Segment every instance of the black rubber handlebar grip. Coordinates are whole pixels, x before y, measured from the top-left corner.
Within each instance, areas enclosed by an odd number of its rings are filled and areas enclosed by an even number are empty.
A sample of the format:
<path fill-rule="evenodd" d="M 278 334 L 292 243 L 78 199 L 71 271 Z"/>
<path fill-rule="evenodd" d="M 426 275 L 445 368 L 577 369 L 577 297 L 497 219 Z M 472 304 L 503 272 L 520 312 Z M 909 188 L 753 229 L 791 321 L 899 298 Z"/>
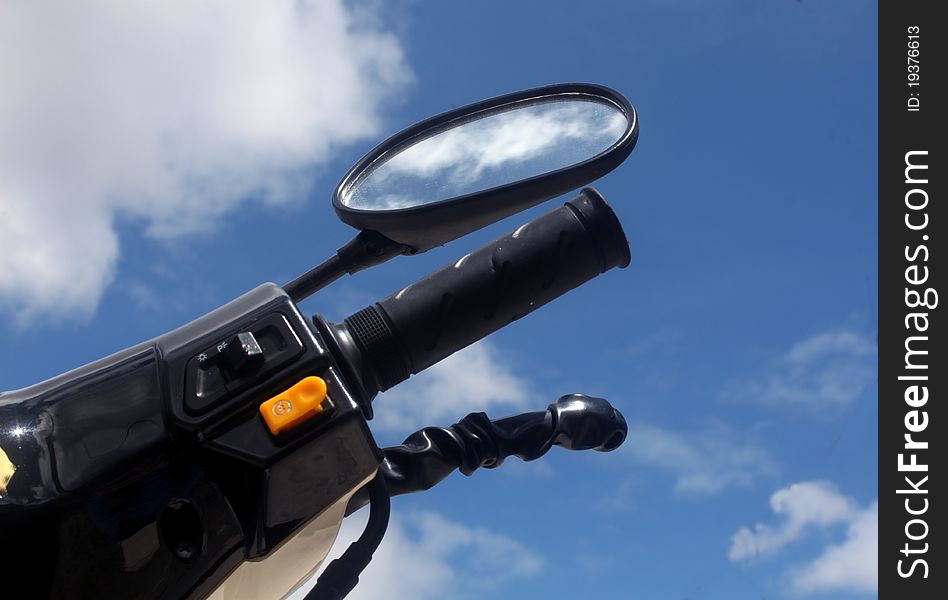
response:
<path fill-rule="evenodd" d="M 628 266 L 631 254 L 625 235 L 613 211 L 595 189 L 585 188 L 576 198 L 431 274 L 345 320 L 348 331 L 362 354 L 363 378 L 368 385 L 383 391 L 419 372 L 611 268 Z"/>

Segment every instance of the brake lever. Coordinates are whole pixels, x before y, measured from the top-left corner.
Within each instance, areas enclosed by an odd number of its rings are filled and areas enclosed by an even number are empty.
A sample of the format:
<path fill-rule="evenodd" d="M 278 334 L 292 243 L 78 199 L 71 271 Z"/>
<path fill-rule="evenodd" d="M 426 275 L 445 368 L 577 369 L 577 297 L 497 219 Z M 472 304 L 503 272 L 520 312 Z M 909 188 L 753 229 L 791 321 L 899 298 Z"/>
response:
<path fill-rule="evenodd" d="M 627 434 L 627 426 L 623 415 L 604 399 L 578 394 L 561 396 L 544 411 L 524 413 L 491 421 L 484 412 L 471 413 L 450 427 L 426 427 L 412 434 L 400 445 L 384 449 L 380 473 L 385 479 L 389 494 L 393 496 L 427 490 L 441 481 L 456 469 L 468 477 L 479 468 L 497 468 L 510 456 L 516 456 L 527 462 L 543 456 L 554 444 L 572 450 L 611 451 L 621 445 Z M 351 514 L 369 502 L 367 491 L 362 489 L 350 500 L 346 514 Z"/>

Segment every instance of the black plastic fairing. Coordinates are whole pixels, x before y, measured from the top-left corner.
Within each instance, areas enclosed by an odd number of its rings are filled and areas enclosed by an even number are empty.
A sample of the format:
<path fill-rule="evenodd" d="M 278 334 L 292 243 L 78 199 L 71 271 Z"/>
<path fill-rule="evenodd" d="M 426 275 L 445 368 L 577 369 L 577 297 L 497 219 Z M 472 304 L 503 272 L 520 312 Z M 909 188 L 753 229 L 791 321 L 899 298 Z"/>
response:
<path fill-rule="evenodd" d="M 0 449 L 13 471 L 0 490 L 0 565 L 28 577 L 35 597 L 101 598 L 106 597 L 174 598 L 206 596 L 240 561 L 266 557 L 308 522 L 375 472 L 381 459 L 357 399 L 324 342 L 302 316 L 282 289 L 269 283 L 176 330 L 35 386 L 0 394 Z M 330 409 L 277 436 L 270 433 L 258 410 L 261 403 L 309 375 L 325 379 Z M 188 412 L 186 402 L 195 379 L 187 373 L 212 347 L 227 355 L 215 360 L 239 361 L 225 368 L 232 387 L 205 410 Z M 251 364 L 240 362 L 241 351 L 226 352 L 226 343 L 245 343 L 251 354 L 264 354 Z"/>

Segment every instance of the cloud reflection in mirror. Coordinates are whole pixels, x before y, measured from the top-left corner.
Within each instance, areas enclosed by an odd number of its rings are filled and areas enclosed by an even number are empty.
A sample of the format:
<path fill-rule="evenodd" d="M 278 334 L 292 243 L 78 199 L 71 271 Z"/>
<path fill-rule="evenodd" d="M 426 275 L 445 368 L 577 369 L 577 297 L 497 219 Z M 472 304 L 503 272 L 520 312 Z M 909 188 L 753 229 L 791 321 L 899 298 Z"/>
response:
<path fill-rule="evenodd" d="M 622 137 L 629 125 L 626 115 L 616 105 L 599 100 L 559 97 L 487 113 L 466 122 L 439 131 L 382 159 L 348 189 L 342 199 L 348 207 L 366 210 L 390 210 L 421 205 L 477 192 L 551 172 L 583 162 L 605 151 Z"/>

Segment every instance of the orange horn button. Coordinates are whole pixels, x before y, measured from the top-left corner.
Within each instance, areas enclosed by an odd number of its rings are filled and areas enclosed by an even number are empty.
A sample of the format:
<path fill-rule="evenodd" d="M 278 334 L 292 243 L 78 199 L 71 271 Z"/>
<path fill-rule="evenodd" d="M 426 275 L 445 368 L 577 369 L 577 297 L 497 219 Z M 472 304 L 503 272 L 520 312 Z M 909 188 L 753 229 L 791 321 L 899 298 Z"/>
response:
<path fill-rule="evenodd" d="M 271 433 L 275 435 L 299 425 L 324 411 L 323 403 L 327 394 L 327 387 L 325 382 L 322 378 L 315 376 L 310 376 L 303 379 L 288 389 L 264 402 L 260 405 L 259 410 Z"/>

